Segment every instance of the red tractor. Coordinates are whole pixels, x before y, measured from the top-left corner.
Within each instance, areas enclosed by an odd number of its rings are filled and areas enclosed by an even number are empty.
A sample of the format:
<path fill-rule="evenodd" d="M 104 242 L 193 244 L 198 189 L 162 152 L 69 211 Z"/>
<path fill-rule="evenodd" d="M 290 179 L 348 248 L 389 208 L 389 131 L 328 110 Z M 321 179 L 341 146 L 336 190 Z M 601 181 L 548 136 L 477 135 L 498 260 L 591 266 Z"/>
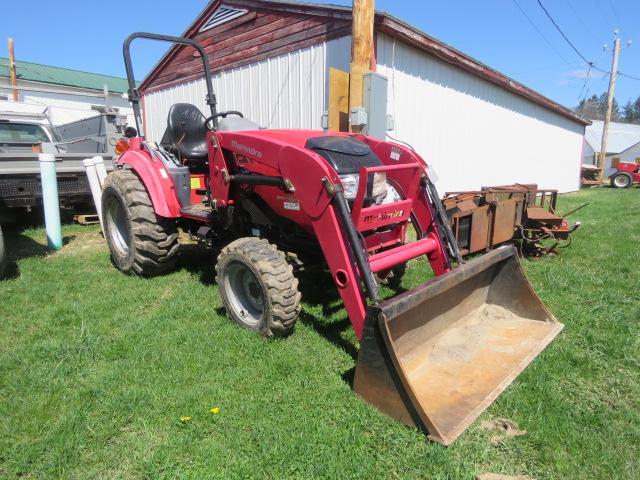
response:
<path fill-rule="evenodd" d="M 449 445 L 562 329 L 529 286 L 512 247 L 499 249 L 463 264 L 426 162 L 412 148 L 358 134 L 297 130 L 264 130 L 237 111 L 217 112 L 207 56 L 200 44 L 188 39 L 136 32 L 124 42 L 124 55 L 137 129 L 127 130 L 128 146 L 105 181 L 102 199 L 105 234 L 115 266 L 127 273 L 149 277 L 171 271 L 177 264 L 179 228 L 198 238 L 204 246 L 222 246 L 216 265 L 216 278 L 228 315 L 240 325 L 268 337 L 290 334 L 301 309 L 301 296 L 292 263 L 325 265 L 333 279 L 360 344 L 353 389 L 362 397 L 399 421 L 422 428 L 435 440 Z M 132 40 L 139 37 L 195 47 L 203 61 L 209 117 L 190 104 L 174 104 L 168 114 L 166 131 L 160 144 L 144 139 L 129 49 Z M 383 301 L 378 290 L 381 279 L 402 275 L 407 261 L 421 257 L 428 261 L 436 277 L 415 288 Z M 407 235 L 410 226 L 415 235 Z"/>
<path fill-rule="evenodd" d="M 640 183 L 640 164 L 625 162 L 621 162 L 616 167 L 616 172 L 615 172 L 609 176 L 611 186 L 615 188 L 629 188 L 635 183 Z"/>

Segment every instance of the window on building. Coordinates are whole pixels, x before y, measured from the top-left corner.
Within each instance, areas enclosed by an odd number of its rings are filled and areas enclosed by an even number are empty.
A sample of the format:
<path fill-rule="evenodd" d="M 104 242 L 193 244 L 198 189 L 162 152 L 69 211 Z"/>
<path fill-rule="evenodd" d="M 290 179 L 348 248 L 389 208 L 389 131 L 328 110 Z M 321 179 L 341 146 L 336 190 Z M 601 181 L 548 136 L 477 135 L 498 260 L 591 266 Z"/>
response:
<path fill-rule="evenodd" d="M 203 32 L 210 29 L 228 22 L 241 16 L 247 13 L 247 9 L 241 9 L 233 8 L 229 7 L 222 3 L 214 12 L 204 25 L 198 31 Z"/>
<path fill-rule="evenodd" d="M 611 167 L 616 169 L 620 162 L 620 158 L 616 157 L 614 158 L 612 158 Z"/>

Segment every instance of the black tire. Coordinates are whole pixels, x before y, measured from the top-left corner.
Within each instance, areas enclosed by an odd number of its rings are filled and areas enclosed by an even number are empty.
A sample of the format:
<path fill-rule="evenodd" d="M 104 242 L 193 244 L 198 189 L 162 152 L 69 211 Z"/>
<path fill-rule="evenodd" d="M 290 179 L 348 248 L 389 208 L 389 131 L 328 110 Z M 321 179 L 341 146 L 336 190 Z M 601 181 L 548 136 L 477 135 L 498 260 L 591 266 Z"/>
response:
<path fill-rule="evenodd" d="M 407 268 L 407 263 L 406 262 L 394 266 L 388 274 L 383 278 L 375 274 L 379 284 L 385 285 L 391 288 L 396 289 L 400 287 L 402 279 L 406 272 Z"/>
<path fill-rule="evenodd" d="M 141 181 L 131 170 L 117 170 L 107 175 L 102 194 L 102 208 L 104 224 L 104 234 L 111 252 L 112 259 L 117 268 L 126 273 L 141 276 L 153 276 L 165 273 L 174 269 L 177 260 L 178 246 L 178 232 L 174 221 L 156 215 L 147 191 Z"/>
<path fill-rule="evenodd" d="M 633 179 L 631 175 L 625 172 L 617 172 L 610 177 L 610 185 L 614 188 L 627 188 L 631 187 L 633 183 Z"/>
<path fill-rule="evenodd" d="M 294 276 L 292 266 L 288 263 L 284 254 L 266 240 L 255 237 L 245 237 L 234 241 L 225 247 L 218 256 L 216 267 L 216 280 L 228 315 L 242 327 L 253 330 L 266 337 L 280 337 L 289 334 L 293 329 L 301 309 L 300 301 L 301 295 L 298 289 L 298 281 Z"/>
<path fill-rule="evenodd" d="M 0 279 L 2 279 L 5 273 L 7 264 L 7 261 L 5 249 L 3 237 L 3 233 L 0 225 Z"/>

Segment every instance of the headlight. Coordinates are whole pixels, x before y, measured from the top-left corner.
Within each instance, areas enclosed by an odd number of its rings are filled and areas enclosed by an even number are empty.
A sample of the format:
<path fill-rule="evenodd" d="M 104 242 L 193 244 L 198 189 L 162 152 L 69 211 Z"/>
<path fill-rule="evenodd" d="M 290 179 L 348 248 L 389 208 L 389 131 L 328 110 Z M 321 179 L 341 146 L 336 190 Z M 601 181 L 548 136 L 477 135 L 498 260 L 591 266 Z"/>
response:
<path fill-rule="evenodd" d="M 380 204 L 384 200 L 387 195 L 387 191 L 386 172 L 378 172 L 373 174 L 373 180 L 372 195 L 376 204 Z"/>
<path fill-rule="evenodd" d="M 383 201 L 387 194 L 386 172 L 378 172 L 373 174 L 373 182 L 369 184 L 367 189 L 371 189 L 368 196 L 373 198 L 375 204 L 379 204 Z M 344 191 L 345 198 L 348 200 L 354 200 L 358 192 L 359 180 L 359 174 L 346 174 L 340 176 Z"/>
<path fill-rule="evenodd" d="M 359 174 L 348 174 L 346 175 L 341 175 L 340 177 L 343 187 L 345 196 L 347 200 L 351 200 L 355 199 L 357 193 L 359 181 Z"/>

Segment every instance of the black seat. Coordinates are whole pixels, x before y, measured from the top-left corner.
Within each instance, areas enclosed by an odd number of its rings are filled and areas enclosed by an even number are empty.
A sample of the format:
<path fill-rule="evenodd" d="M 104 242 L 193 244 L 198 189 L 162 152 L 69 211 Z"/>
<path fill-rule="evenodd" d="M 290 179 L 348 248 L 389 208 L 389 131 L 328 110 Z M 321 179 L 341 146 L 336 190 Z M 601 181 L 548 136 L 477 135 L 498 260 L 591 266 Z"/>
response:
<path fill-rule="evenodd" d="M 183 103 L 173 104 L 169 111 L 167 123 L 167 129 L 161 143 L 169 145 L 171 150 L 182 159 L 186 158 L 189 163 L 200 163 L 206 161 L 208 152 L 207 149 L 205 120 L 206 118 L 198 108 L 191 104 Z"/>

